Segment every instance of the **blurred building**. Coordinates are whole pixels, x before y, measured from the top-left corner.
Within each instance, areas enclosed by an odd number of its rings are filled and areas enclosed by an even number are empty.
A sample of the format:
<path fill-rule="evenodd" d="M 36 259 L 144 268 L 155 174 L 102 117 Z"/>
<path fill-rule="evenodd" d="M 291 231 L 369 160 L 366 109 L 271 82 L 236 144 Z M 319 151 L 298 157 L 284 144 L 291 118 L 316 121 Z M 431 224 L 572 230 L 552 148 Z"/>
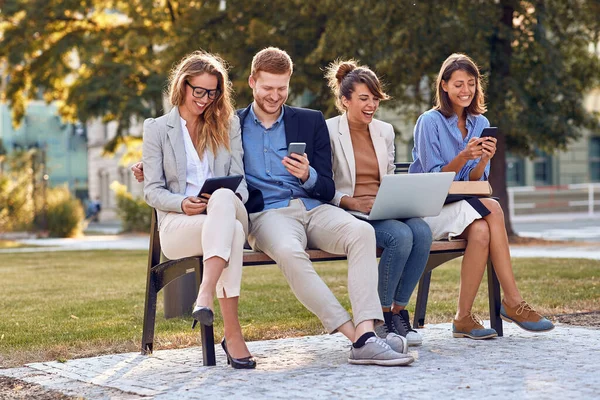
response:
<path fill-rule="evenodd" d="M 88 175 L 89 195 L 90 199 L 101 201 L 102 211 L 99 216 L 99 221 L 114 221 L 119 219 L 116 212 L 116 195 L 110 188 L 111 183 L 116 181 L 127 186 L 128 191 L 135 197 L 143 197 L 143 184 L 136 181 L 130 170 L 130 165 L 123 165 L 121 161 L 126 150 L 124 146 L 120 146 L 114 156 L 103 155 L 105 145 L 116 136 L 117 122 L 102 123 L 99 119 L 87 124 L 88 148 Z M 132 136 L 141 135 L 142 129 L 141 125 L 131 129 Z"/>
<path fill-rule="evenodd" d="M 36 99 L 28 104 L 26 114 L 19 128 L 15 130 L 12 125 L 11 112 L 7 104 L 0 104 L 0 137 L 7 154 L 17 149 L 29 149 L 34 148 L 45 151 L 45 163 L 50 187 L 66 184 L 74 195 L 83 201 L 88 195 L 87 154 L 87 141 L 85 127 L 79 124 L 64 124 L 58 115 L 56 106 Z"/>

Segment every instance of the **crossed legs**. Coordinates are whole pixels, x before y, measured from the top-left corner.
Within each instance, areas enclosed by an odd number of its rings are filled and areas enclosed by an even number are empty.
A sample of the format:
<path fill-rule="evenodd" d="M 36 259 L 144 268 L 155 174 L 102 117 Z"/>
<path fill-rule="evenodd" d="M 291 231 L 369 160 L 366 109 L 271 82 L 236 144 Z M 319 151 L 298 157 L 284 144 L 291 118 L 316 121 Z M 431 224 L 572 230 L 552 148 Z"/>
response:
<path fill-rule="evenodd" d="M 207 214 L 190 216 L 182 214 L 171 213 L 166 216 L 160 231 L 163 251 L 168 258 L 174 259 L 197 255 L 204 255 L 204 268 L 202 281 L 195 304 L 212 308 L 214 296 L 218 297 L 223 317 L 225 337 L 230 355 L 235 358 L 242 358 L 250 355 L 244 341 L 238 318 L 238 303 L 241 283 L 243 250 L 247 229 L 247 214 L 241 201 L 229 190 L 221 189 L 214 192 L 209 201 L 207 208 Z"/>
<path fill-rule="evenodd" d="M 523 300 L 518 290 L 513 272 L 509 249 L 508 239 L 504 223 L 504 217 L 503 212 L 498 202 L 492 199 L 480 199 L 489 211 L 489 215 L 470 224 L 459 237 L 468 240 L 461 267 L 459 296 L 457 312 L 455 318 L 461 319 L 470 313 L 475 298 L 484 273 L 488 257 L 490 257 L 504 294 L 505 302 L 510 306 L 518 305 Z"/>

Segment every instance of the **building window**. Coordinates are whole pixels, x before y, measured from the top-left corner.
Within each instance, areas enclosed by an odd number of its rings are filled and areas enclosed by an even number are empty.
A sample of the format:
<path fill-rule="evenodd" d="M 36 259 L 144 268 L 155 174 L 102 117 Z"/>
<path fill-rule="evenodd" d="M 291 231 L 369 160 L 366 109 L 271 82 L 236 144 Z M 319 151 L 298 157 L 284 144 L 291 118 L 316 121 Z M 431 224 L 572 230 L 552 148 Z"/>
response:
<path fill-rule="evenodd" d="M 540 150 L 535 151 L 536 156 L 533 160 L 534 176 L 534 185 L 539 186 L 548 185 L 552 185 L 552 160 L 551 156 L 544 152 Z"/>
<path fill-rule="evenodd" d="M 107 171 L 101 170 L 98 172 L 99 184 L 98 199 L 102 204 L 102 205 L 106 207 L 110 206 L 109 202 L 110 198 L 109 175 Z"/>
<path fill-rule="evenodd" d="M 592 182 L 600 182 L 600 136 L 596 136 L 594 137 L 590 137 L 589 156 L 590 180 Z"/>
<path fill-rule="evenodd" d="M 120 183 L 125 185 L 127 189 L 128 192 L 131 192 L 131 182 L 130 177 L 131 175 L 126 168 L 122 167 L 119 167 L 118 171 Z"/>
<path fill-rule="evenodd" d="M 507 153 L 506 158 L 506 176 L 507 186 L 525 186 L 525 163 L 522 157 L 520 157 Z"/>

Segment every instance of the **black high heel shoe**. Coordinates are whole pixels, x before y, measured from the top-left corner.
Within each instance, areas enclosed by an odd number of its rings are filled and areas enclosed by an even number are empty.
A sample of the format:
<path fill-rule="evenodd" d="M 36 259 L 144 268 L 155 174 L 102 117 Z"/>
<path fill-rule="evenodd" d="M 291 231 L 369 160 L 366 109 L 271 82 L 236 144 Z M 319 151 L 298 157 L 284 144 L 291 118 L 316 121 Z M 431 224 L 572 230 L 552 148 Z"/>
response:
<path fill-rule="evenodd" d="M 214 314 L 212 310 L 208 307 L 202 306 L 195 306 L 192 313 L 192 316 L 194 319 L 192 326 L 193 330 L 199 321 L 202 325 L 208 326 L 212 326 L 214 321 Z"/>
<path fill-rule="evenodd" d="M 227 357 L 227 365 L 231 364 L 232 367 L 236 369 L 256 369 L 256 363 L 255 359 L 251 356 L 240 358 L 232 358 L 227 349 L 225 338 L 221 341 L 221 345 Z"/>

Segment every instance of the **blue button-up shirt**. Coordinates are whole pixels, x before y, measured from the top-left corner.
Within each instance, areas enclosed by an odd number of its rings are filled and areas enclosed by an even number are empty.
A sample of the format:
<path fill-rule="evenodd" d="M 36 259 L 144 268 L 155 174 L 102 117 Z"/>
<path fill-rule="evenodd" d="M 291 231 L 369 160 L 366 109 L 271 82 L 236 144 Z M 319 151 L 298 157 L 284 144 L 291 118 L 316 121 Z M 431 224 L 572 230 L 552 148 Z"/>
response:
<path fill-rule="evenodd" d="M 297 178 L 289 173 L 282 163 L 283 157 L 287 156 L 287 149 L 285 129 L 283 118 L 283 107 L 281 114 L 277 120 L 270 128 L 266 129 L 258 119 L 253 111 L 254 103 L 244 121 L 242 141 L 244 152 L 244 167 L 247 183 L 254 188 L 262 192 L 265 210 L 287 207 L 292 199 L 301 199 L 305 207 L 309 210 L 323 203 L 318 200 L 310 197 L 309 192 L 314 186 L 317 179 L 317 171 L 310 167 L 309 178 L 304 184 Z"/>
<path fill-rule="evenodd" d="M 414 146 L 412 151 L 413 161 L 409 169 L 410 173 L 440 172 L 444 166 L 451 162 L 467 145 L 470 139 L 480 137 L 484 128 L 489 127 L 489 122 L 485 116 L 468 114 L 466 122 L 467 134 L 464 139 L 458 126 L 458 116 L 455 114 L 448 118 L 436 110 L 429 110 L 421 115 L 418 119 L 414 129 Z M 468 181 L 470 173 L 481 159 L 476 159 L 468 161 L 456 175 L 454 180 L 461 181 Z M 480 180 L 488 180 L 490 165 L 489 160 Z"/>

